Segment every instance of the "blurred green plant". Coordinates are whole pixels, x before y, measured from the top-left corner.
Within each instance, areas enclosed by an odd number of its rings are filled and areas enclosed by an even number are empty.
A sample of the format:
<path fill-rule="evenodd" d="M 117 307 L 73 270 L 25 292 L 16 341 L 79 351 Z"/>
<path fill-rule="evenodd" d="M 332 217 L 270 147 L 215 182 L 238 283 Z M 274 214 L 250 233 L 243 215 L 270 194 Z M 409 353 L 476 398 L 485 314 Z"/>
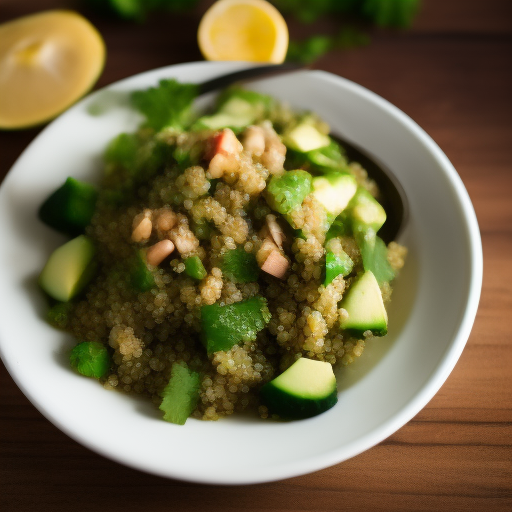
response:
<path fill-rule="evenodd" d="M 95 10 L 113 15 L 120 18 L 142 22 L 151 13 L 155 11 L 160 11 L 183 12 L 190 10 L 197 4 L 198 0 L 86 0 L 87 3 L 92 6 Z"/>

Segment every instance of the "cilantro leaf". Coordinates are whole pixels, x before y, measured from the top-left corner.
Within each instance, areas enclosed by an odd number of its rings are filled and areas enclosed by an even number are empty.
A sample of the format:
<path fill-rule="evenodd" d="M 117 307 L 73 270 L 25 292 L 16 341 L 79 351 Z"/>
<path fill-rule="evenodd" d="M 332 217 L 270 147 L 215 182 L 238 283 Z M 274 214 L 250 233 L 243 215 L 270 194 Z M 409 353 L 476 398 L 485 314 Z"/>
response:
<path fill-rule="evenodd" d="M 174 79 L 160 80 L 159 86 L 145 90 L 137 91 L 132 94 L 132 100 L 134 105 L 145 115 L 146 119 L 145 126 L 150 127 L 157 131 L 165 127 L 173 127 L 179 130 L 184 129 L 187 125 L 190 119 L 191 113 L 191 106 L 199 91 L 198 85 L 187 83 L 180 83 Z"/>

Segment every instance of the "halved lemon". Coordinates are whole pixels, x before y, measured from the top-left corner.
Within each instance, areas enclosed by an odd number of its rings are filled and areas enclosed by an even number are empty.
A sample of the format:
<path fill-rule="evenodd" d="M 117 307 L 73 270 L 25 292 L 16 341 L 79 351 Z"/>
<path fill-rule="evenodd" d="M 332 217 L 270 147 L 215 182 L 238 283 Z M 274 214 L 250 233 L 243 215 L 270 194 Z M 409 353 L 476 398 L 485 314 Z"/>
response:
<path fill-rule="evenodd" d="M 236 60 L 258 62 L 280 63 L 284 61 L 288 46 L 288 31 L 286 23 L 282 16 L 276 8 L 265 0 L 219 0 L 210 7 L 201 20 L 198 31 L 198 41 L 201 52 L 207 60 Z"/>
<path fill-rule="evenodd" d="M 86 19 L 74 12 L 55 10 L 28 16 L 0 25 L 0 129 L 18 129 L 36 125 L 52 119 L 76 101 L 92 87 L 100 75 L 105 61 L 105 45 L 99 33 Z"/>

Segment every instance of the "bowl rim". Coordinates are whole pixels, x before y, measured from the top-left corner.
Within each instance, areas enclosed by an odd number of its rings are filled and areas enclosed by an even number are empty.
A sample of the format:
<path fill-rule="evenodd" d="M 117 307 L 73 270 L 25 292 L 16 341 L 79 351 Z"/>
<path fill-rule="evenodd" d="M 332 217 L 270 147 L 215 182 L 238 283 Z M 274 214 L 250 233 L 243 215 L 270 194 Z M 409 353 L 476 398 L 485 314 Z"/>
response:
<path fill-rule="evenodd" d="M 124 454 L 110 451 L 103 445 L 97 443 L 70 428 L 34 397 L 29 386 L 25 383 L 16 370 L 16 364 L 7 358 L 3 346 L 6 341 L 0 330 L 0 355 L 8 372 L 21 390 L 30 401 L 43 415 L 68 436 L 99 454 L 127 466 L 165 477 L 208 484 L 238 485 L 268 482 L 302 475 L 334 465 L 357 455 L 386 439 L 413 418 L 433 397 L 445 382 L 458 360 L 468 339 L 477 313 L 483 278 L 483 256 L 481 238 L 475 211 L 463 182 L 452 164 L 444 153 L 428 134 L 407 115 L 391 103 L 361 85 L 325 71 L 307 71 L 325 82 L 351 91 L 383 109 L 416 136 L 434 157 L 452 186 L 462 207 L 466 230 L 471 249 L 469 261 L 471 279 L 468 288 L 466 306 L 457 331 L 439 363 L 434 369 L 425 385 L 400 410 L 376 429 L 356 440 L 348 447 L 340 448 L 290 464 L 282 464 L 275 468 L 269 468 L 265 475 L 249 476 L 242 474 L 237 478 L 228 481 L 220 475 L 197 475 L 187 474 L 174 470 L 155 468 L 145 461 L 135 461 Z M 133 75 L 108 85 L 88 95 L 65 112 L 62 117 L 71 111 L 82 108 L 84 103 L 103 91 L 120 86 L 144 76 L 159 75 L 167 72 L 171 78 L 177 72 L 195 67 L 218 70 L 218 75 L 254 65 L 246 62 L 208 62 L 201 61 L 167 66 Z M 18 158 L 7 174 L 2 185 L 7 181 L 25 152 L 43 136 L 60 116 L 39 133 Z"/>

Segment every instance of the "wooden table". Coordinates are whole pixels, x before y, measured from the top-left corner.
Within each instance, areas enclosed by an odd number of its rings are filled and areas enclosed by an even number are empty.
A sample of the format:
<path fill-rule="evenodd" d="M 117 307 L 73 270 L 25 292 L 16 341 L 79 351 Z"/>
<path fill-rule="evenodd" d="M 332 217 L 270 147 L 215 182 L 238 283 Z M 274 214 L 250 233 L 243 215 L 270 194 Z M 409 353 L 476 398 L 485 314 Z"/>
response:
<path fill-rule="evenodd" d="M 122 466 L 96 455 L 64 435 L 35 410 L 1 366 L 0 373 L 0 511 L 107 511 L 213 510 L 293 511 L 356 510 L 511 511 L 512 504 L 512 224 L 512 3 L 508 0 L 427 0 L 412 30 L 399 33 L 376 30 L 368 47 L 333 53 L 317 61 L 316 66 L 356 81 L 386 98 L 408 114 L 428 132 L 452 160 L 470 194 L 480 223 L 484 249 L 484 283 L 479 311 L 470 339 L 453 373 L 432 401 L 407 425 L 379 445 L 346 462 L 314 474 L 265 485 L 234 487 L 200 486 L 151 476 Z M 174 24 L 171 16 L 155 16 L 145 26 L 90 17 L 105 37 L 109 58 L 98 87 L 139 72 L 166 65 L 201 59 L 194 38 L 200 10 Z M 2 178 L 39 129 L 0 134 L 0 174 Z M 38 10 L 74 3 L 48 0 L 0 0 L 0 22 Z M 297 37 L 312 29 L 291 22 L 291 33 Z"/>

